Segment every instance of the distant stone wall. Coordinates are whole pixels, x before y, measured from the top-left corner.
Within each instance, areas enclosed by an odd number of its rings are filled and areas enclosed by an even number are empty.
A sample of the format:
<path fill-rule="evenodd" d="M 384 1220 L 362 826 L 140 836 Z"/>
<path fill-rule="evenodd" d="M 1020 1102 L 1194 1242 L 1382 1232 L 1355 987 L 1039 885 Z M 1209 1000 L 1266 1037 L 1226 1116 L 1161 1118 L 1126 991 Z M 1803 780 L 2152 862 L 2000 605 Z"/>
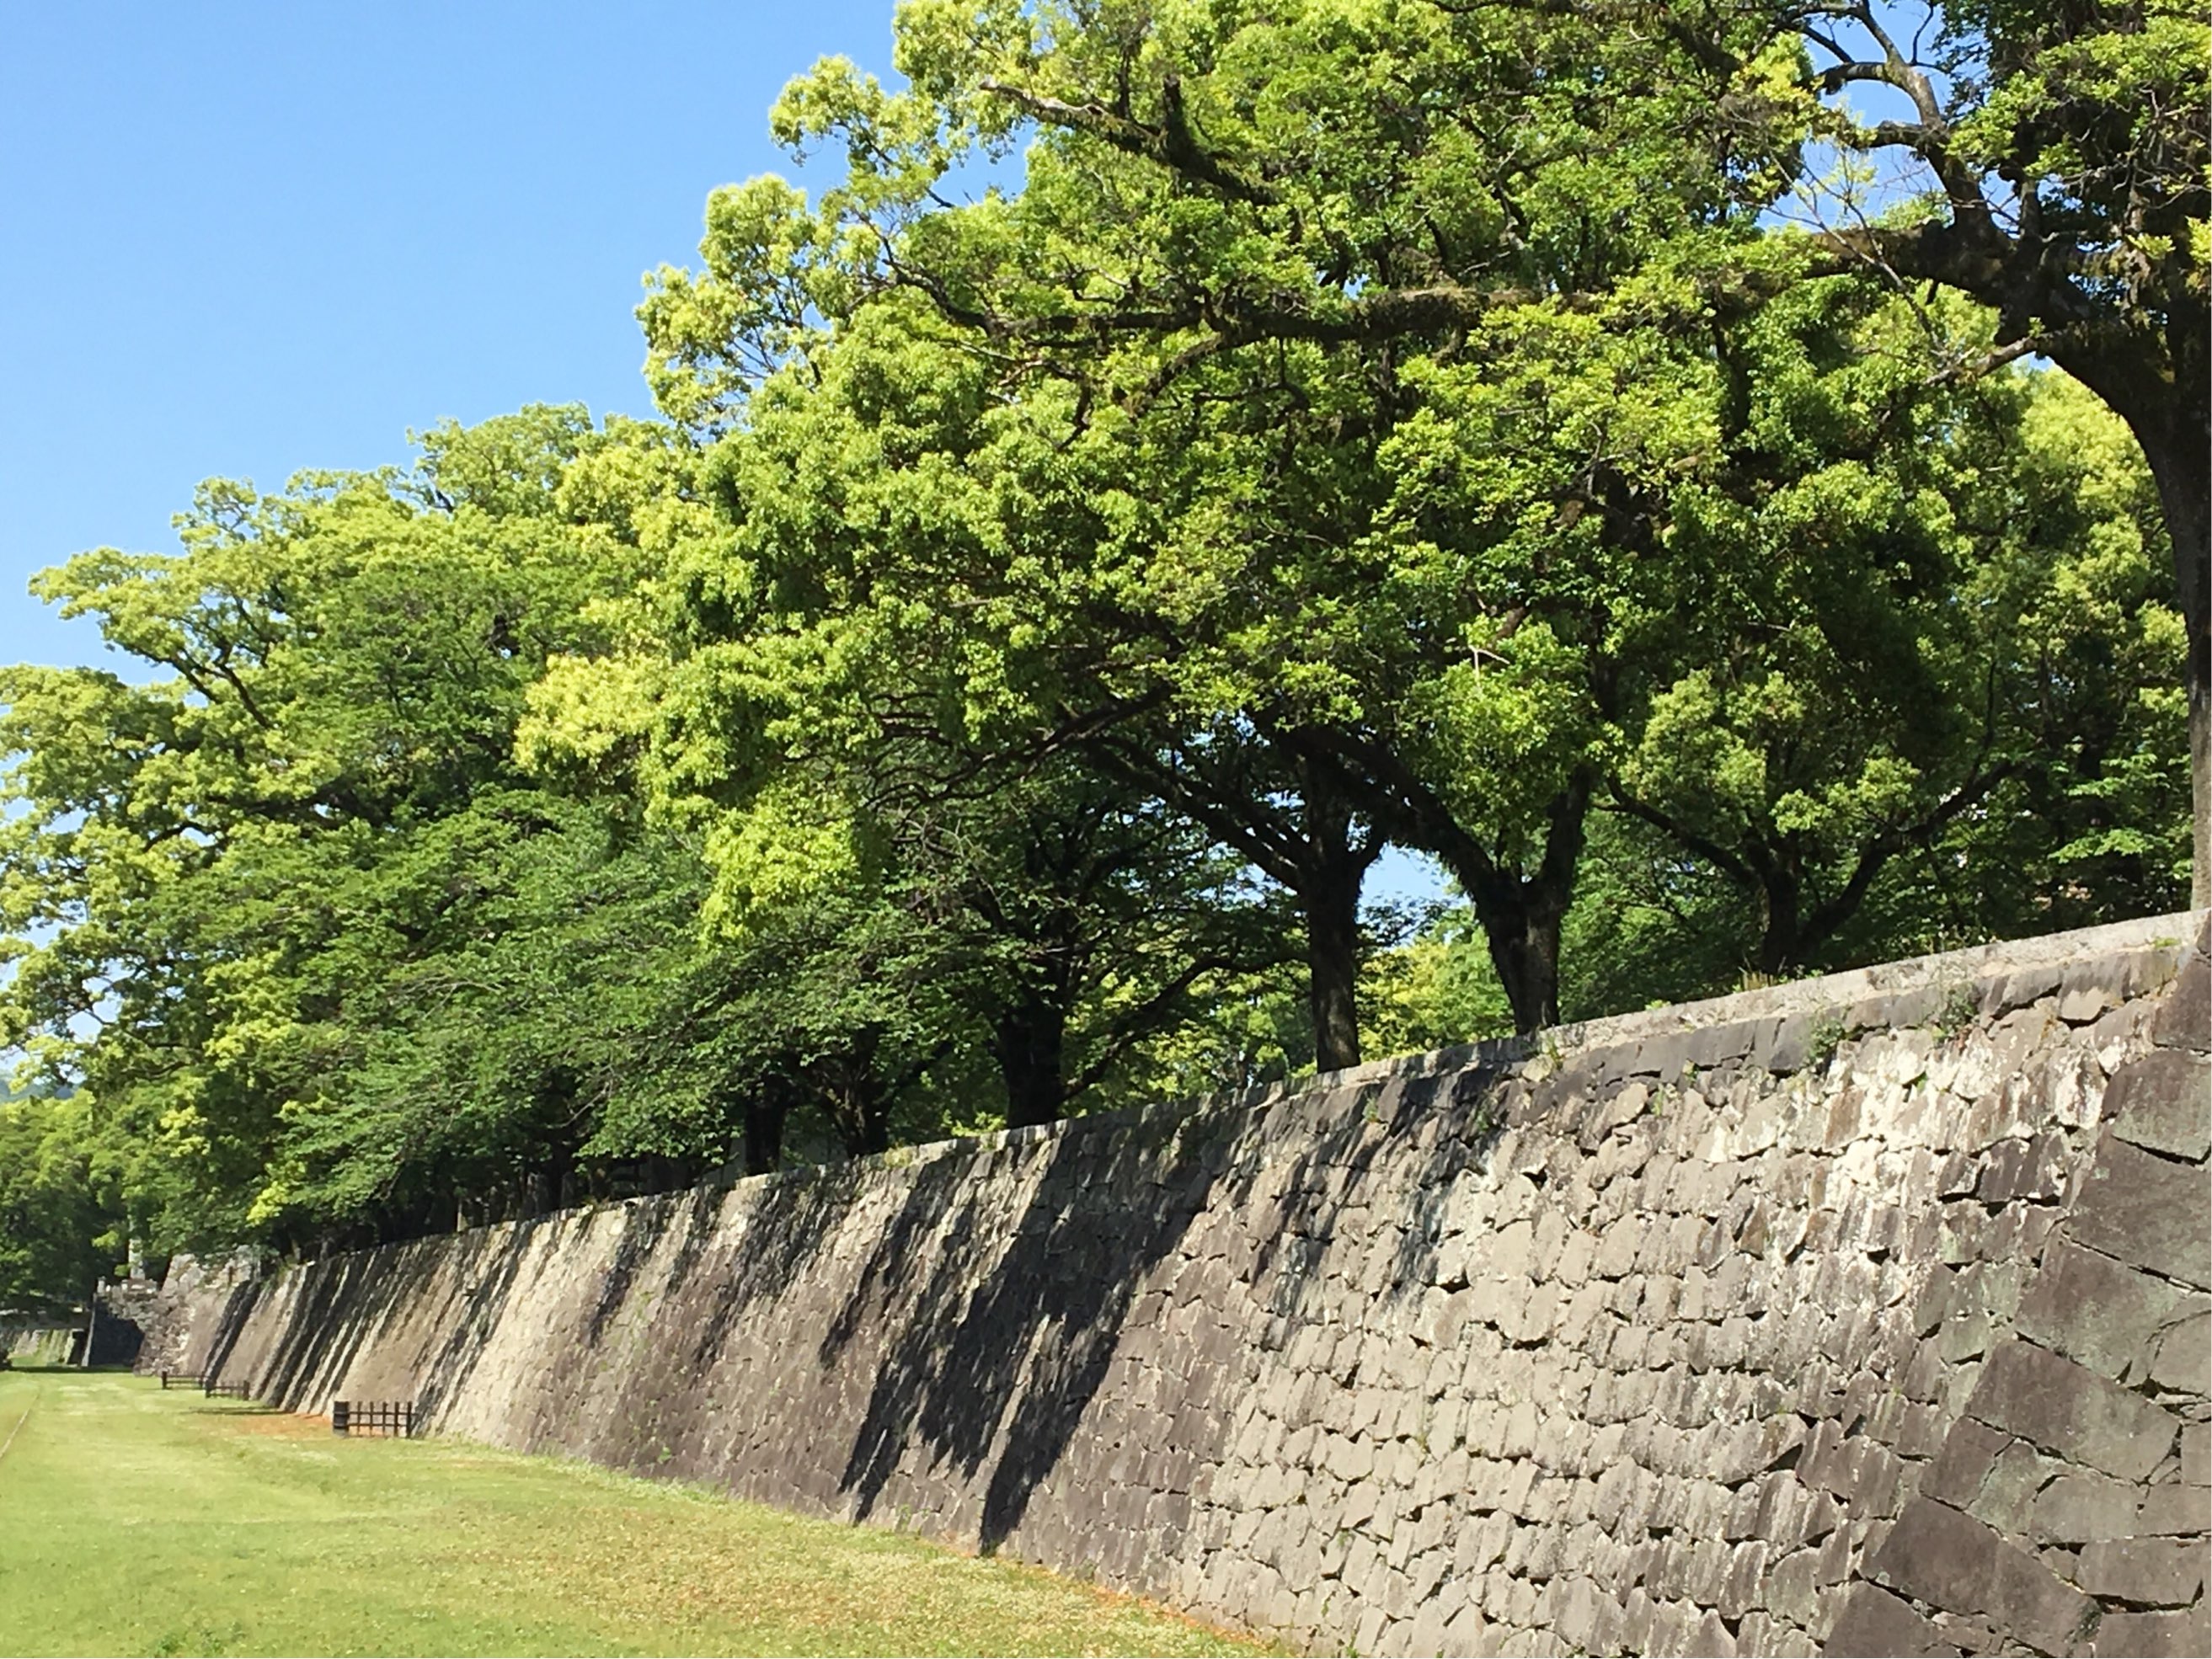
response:
<path fill-rule="evenodd" d="M 718 1484 L 747 1498 L 923 1532 L 1078 1571 L 1318 1650 L 1484 1652 L 2137 1651 L 2203 1629 L 2208 1239 L 2203 917 L 2176 917 L 1940 957 L 1338 1074 L 1281 1097 L 1086 1120 L 434 1239 L 180 1294 L 164 1351 L 306 1411 L 334 1399 L 416 1398 L 439 1431 Z"/>
<path fill-rule="evenodd" d="M 0 1354 L 5 1354 L 14 1365 L 62 1365 L 71 1362 L 81 1340 L 82 1328 L 49 1324 L 0 1321 Z"/>
<path fill-rule="evenodd" d="M 143 1335 L 133 1367 L 140 1374 L 196 1373 L 216 1334 L 233 1326 L 233 1312 L 241 1315 L 249 1306 L 261 1275 L 255 1254 L 243 1249 L 227 1260 L 205 1263 L 188 1253 L 173 1255 L 158 1290 L 149 1297 L 135 1295 L 131 1315 Z"/>

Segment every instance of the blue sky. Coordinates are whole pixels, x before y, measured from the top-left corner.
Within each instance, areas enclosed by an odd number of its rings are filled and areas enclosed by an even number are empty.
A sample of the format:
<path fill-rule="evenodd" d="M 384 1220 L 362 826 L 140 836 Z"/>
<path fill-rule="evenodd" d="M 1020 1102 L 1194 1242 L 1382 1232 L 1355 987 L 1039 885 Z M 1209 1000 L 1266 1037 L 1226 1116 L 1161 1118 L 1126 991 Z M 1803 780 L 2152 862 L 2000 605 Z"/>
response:
<path fill-rule="evenodd" d="M 206 476 L 243 477 L 272 489 L 299 468 L 367 466 L 404 459 L 405 433 L 451 416 L 470 422 L 535 401 L 583 401 L 596 412 L 648 412 L 634 308 L 647 269 L 693 259 L 707 193 L 717 185 L 790 165 L 768 138 L 766 111 L 783 83 L 828 52 L 888 72 L 891 0 L 812 0 L 812 3 L 437 4 L 47 3 L 0 0 L 0 661 L 87 662 L 104 654 L 88 623 L 60 624 L 24 591 L 30 574 L 83 548 L 172 549 L 171 519 Z"/>

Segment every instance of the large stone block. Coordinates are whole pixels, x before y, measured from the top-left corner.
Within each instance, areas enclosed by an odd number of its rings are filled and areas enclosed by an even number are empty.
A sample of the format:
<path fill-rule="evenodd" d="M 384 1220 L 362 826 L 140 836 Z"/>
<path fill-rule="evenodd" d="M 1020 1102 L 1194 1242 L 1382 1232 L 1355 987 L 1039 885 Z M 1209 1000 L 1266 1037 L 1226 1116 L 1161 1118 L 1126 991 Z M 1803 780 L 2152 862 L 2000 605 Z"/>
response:
<path fill-rule="evenodd" d="M 2075 1241 L 2124 1261 L 2142 1267 L 2199 1289 L 2212 1288 L 2212 1206 L 2205 1202 L 2206 1172 L 2141 1150 L 2107 1135 L 2067 1226 Z"/>
<path fill-rule="evenodd" d="M 2122 1001 L 2130 965 L 2125 957 L 2100 957 L 2071 964 L 2064 972 L 2057 988 L 2057 1016 L 2070 1024 L 2087 1024 Z"/>
<path fill-rule="evenodd" d="M 2212 963 L 2200 948 L 2185 965 L 2167 993 L 2152 1030 L 2153 1041 L 2160 1046 L 2205 1051 L 2212 1048 Z"/>
<path fill-rule="evenodd" d="M 2205 1583 L 2208 1553 L 2212 1551 L 2205 1540 L 2154 1537 L 2122 1539 L 2089 1543 L 2082 1551 L 2075 1580 L 2081 1589 L 2100 1598 L 2123 1601 L 2141 1607 L 2185 1607 L 2200 1598 Z"/>
<path fill-rule="evenodd" d="M 2142 1536 L 2212 1534 L 2212 1488 L 2180 1482 L 2166 1482 L 2149 1488 L 2128 1532 Z"/>
<path fill-rule="evenodd" d="M 2188 1612 L 2159 1613 L 2121 1613 L 2107 1614 L 2097 1630 L 2093 1651 L 2097 1655 L 2134 1656 L 2137 1659 L 2200 1659 L 2212 1651 L 2212 1608 L 2202 1603 Z"/>
<path fill-rule="evenodd" d="M 2212 1150 L 2212 1055 L 2176 1048 L 2157 1048 L 2123 1065 L 2108 1083 L 2104 1110 L 2118 1138 L 2142 1147 L 2188 1161 L 2203 1161 Z"/>
<path fill-rule="evenodd" d="M 2143 1480 L 2172 1450 L 2181 1425 L 2172 1413 L 2069 1359 L 2027 1342 L 2014 1339 L 2000 1346 L 1985 1367 L 1969 1402 L 1969 1413 L 1980 1422 L 2002 1429 L 2061 1457 L 2126 1480 Z"/>
<path fill-rule="evenodd" d="M 1824 1646 L 1825 1654 L 1853 1659 L 1881 1659 L 1883 1655 L 1917 1659 L 1922 1656 L 1956 1656 L 1962 1650 L 1944 1642 L 1936 1626 L 1906 1601 L 1872 1584 L 1863 1583 L 1852 1586 Z"/>
<path fill-rule="evenodd" d="M 2199 1312 L 2179 1323 L 2161 1338 L 2149 1368 L 2150 1378 L 2156 1386 L 2169 1392 L 2187 1393 L 2203 1397 L 2212 1394 L 2212 1313 Z"/>
<path fill-rule="evenodd" d="M 2069 1357 L 2106 1377 L 2118 1379 L 2143 1349 L 2148 1337 L 2170 1322 L 2185 1293 L 2166 1281 L 2062 1240 L 2047 1251 L 2042 1270 L 2022 1302 L 2015 1327 L 2019 1334 Z"/>
<path fill-rule="evenodd" d="M 2090 1471 L 2076 1471 L 2061 1475 L 2034 1494 L 2033 1530 L 2041 1540 L 2075 1544 L 2128 1537 L 2138 1531 L 2144 1487 Z"/>
<path fill-rule="evenodd" d="M 2085 1634 L 2096 1616 L 2095 1605 L 2062 1581 L 2035 1558 L 2004 1541 L 1993 1529 L 1970 1516 L 1931 1499 L 1915 1498 L 1869 1563 L 1868 1576 L 1877 1584 L 1948 1612 L 1984 1617 L 2001 1631 L 2045 1654 L 2065 1653 Z"/>

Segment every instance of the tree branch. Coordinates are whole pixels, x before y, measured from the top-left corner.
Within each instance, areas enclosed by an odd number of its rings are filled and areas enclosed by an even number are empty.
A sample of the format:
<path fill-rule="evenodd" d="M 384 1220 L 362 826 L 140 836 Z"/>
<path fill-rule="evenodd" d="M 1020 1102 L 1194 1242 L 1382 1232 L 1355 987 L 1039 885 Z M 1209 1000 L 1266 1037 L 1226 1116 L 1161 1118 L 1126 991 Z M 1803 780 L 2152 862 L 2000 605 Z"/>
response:
<path fill-rule="evenodd" d="M 1169 74 L 1162 85 L 1163 121 L 1158 126 L 1146 125 L 1096 102 L 1073 104 L 988 77 L 977 82 L 981 92 L 1006 100 L 1042 123 L 1091 134 L 1126 154 L 1153 162 L 1177 174 L 1200 181 L 1224 196 L 1250 205 L 1270 206 L 1280 202 L 1280 193 L 1202 148 L 1189 125 L 1179 76 Z"/>

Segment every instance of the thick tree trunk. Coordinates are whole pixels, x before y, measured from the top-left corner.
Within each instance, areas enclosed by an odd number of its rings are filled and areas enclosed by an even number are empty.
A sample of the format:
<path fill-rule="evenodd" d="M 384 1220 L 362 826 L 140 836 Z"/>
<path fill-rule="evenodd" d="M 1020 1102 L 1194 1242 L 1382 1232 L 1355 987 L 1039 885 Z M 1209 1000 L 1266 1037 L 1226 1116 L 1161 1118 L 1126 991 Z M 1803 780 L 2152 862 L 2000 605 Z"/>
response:
<path fill-rule="evenodd" d="M 880 1153 L 889 1150 L 890 1101 L 864 1063 L 857 1066 L 839 1066 L 825 1081 L 821 1099 L 848 1156 L 856 1158 Z"/>
<path fill-rule="evenodd" d="M 1063 1115 L 1066 1100 L 1063 1070 L 1066 1015 L 1066 1007 L 1047 997 L 1024 997 L 1000 1015 L 995 1024 L 994 1048 L 1006 1091 L 1008 1127 L 1023 1127 L 1052 1121 Z"/>
<path fill-rule="evenodd" d="M 1772 976 L 1798 965 L 1805 946 L 1802 938 L 1800 891 L 1797 881 L 1789 872 L 1778 869 L 1759 872 L 1760 935 L 1756 954 L 1756 968 L 1760 973 Z"/>
<path fill-rule="evenodd" d="M 2125 422 L 2141 446 L 2158 492 L 2171 549 L 2176 605 L 2185 622 L 2185 678 L 2191 785 L 2191 907 L 2212 905 L 2212 408 L 2208 408 L 2208 336 L 2199 312 L 2191 326 L 2176 328 L 2168 335 L 2168 364 L 2106 347 L 2101 337 L 2091 336 L 2082 347 L 2053 352 L 2060 365 L 2083 382 Z"/>
<path fill-rule="evenodd" d="M 537 1214 L 550 1213 L 562 1209 L 568 1195 L 573 1158 L 566 1153 L 557 1152 L 548 1155 L 531 1177 L 530 1212 Z"/>
<path fill-rule="evenodd" d="M 752 1176 L 771 1173 L 781 1168 L 783 1135 L 788 1112 L 788 1098 L 780 1087 L 770 1086 L 757 1092 L 746 1101 L 743 1110 L 742 1154 L 745 1175 Z"/>
<path fill-rule="evenodd" d="M 1360 1057 L 1356 988 L 1359 961 L 1358 905 L 1364 866 L 1347 858 L 1315 872 L 1300 895 L 1306 924 L 1310 1009 L 1314 1030 L 1316 1071 L 1325 1073 L 1358 1066 Z"/>
<path fill-rule="evenodd" d="M 1527 902 L 1477 907 L 1493 964 L 1507 995 L 1517 1032 L 1526 1033 L 1559 1024 L 1559 933 L 1565 905 Z"/>
<path fill-rule="evenodd" d="M 1438 849 L 1472 901 L 1511 1011 L 1517 1033 L 1528 1033 L 1558 1023 L 1561 925 L 1573 897 L 1589 805 L 1596 779 L 1580 775 L 1553 801 L 1547 813 L 1549 824 L 1541 861 L 1532 874 L 1523 875 L 1495 861 L 1474 838 L 1461 832 Z"/>
<path fill-rule="evenodd" d="M 1305 923 L 1310 1012 L 1314 1031 L 1316 1071 L 1325 1073 L 1356 1066 L 1361 1058 L 1356 987 L 1361 958 L 1358 909 L 1365 874 L 1377 849 L 1355 835 L 1355 809 L 1334 769 L 1304 759 L 1299 765 L 1304 816 L 1296 892 Z"/>

